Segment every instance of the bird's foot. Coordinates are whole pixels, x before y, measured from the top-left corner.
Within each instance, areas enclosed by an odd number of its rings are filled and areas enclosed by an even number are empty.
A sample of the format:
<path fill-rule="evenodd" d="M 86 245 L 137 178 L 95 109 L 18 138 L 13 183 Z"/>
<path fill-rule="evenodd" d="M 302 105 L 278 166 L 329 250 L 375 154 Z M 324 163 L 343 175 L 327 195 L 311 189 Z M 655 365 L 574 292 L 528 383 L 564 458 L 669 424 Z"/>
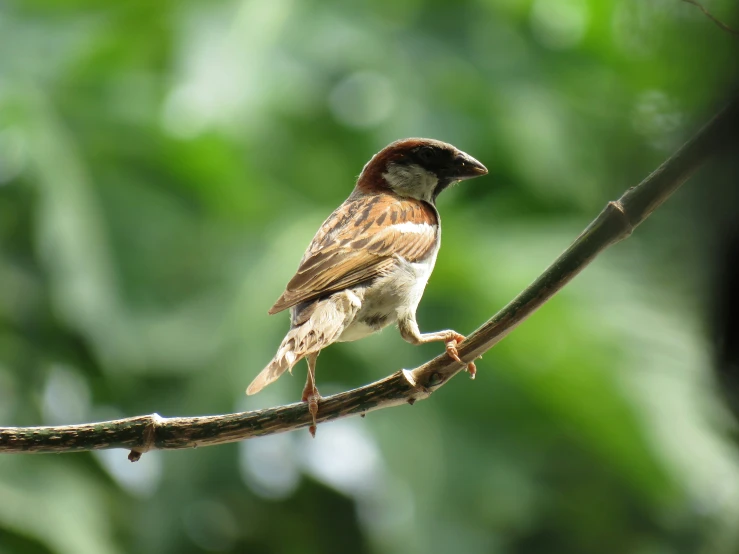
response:
<path fill-rule="evenodd" d="M 469 374 L 471 379 L 475 379 L 476 375 L 476 367 L 473 361 L 468 363 L 461 360 L 458 353 L 457 345 L 466 339 L 464 336 L 458 333 L 455 333 L 450 340 L 446 341 L 446 352 L 452 359 L 461 364 L 466 365 L 466 370 Z"/>
<path fill-rule="evenodd" d="M 318 403 L 321 397 L 317 388 L 306 386 L 302 395 L 302 401 L 308 403 L 308 408 L 311 415 L 313 423 L 309 428 L 309 431 L 314 439 L 315 437 L 317 428 L 317 424 L 316 420 L 318 412 Z"/>

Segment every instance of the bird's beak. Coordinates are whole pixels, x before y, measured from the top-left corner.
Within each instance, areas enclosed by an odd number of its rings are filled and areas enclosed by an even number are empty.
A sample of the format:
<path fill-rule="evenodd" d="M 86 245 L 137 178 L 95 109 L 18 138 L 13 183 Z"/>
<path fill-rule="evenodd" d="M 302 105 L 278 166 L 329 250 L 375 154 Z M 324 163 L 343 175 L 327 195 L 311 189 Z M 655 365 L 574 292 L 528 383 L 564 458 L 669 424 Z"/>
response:
<path fill-rule="evenodd" d="M 455 156 L 454 171 L 454 180 L 463 180 L 485 175 L 488 173 L 487 168 L 480 162 L 471 156 L 461 151 Z"/>

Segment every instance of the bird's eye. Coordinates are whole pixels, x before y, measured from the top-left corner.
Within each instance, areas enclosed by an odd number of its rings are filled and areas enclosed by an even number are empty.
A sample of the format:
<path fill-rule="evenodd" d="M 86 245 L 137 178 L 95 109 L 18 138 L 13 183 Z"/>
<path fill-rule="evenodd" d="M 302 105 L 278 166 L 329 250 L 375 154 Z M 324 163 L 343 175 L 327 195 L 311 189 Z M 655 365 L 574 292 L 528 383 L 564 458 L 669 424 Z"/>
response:
<path fill-rule="evenodd" d="M 420 160 L 427 163 L 432 161 L 435 156 L 435 152 L 433 148 L 428 146 L 424 146 L 419 149 L 418 154 Z"/>

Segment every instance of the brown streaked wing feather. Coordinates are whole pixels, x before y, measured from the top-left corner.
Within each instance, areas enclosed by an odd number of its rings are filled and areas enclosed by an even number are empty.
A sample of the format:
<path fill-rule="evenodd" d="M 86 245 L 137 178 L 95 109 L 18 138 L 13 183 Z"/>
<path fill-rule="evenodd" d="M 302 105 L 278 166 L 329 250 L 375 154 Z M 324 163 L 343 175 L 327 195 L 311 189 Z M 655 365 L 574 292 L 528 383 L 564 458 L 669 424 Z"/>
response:
<path fill-rule="evenodd" d="M 430 206 L 417 200 L 404 199 L 388 194 L 372 196 L 366 196 L 348 200 L 327 219 L 312 241 L 295 275 L 288 284 L 285 291 L 269 311 L 271 315 L 295 305 L 360 283 L 389 272 L 396 263 L 396 255 L 412 262 L 424 259 L 435 246 L 438 231 L 436 211 Z M 391 226 L 402 223 L 427 223 L 432 227 L 428 233 L 402 233 Z"/>

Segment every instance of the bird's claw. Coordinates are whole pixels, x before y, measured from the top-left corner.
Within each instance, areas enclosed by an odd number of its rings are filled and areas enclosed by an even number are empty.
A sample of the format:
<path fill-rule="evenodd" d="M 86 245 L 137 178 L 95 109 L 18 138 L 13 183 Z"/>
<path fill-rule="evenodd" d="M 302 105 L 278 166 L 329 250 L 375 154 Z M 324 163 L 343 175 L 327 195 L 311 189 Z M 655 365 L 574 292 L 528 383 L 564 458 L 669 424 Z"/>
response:
<path fill-rule="evenodd" d="M 312 417 L 312 424 L 309 428 L 309 431 L 313 438 L 315 438 L 317 427 L 318 403 L 321 398 L 317 388 L 314 387 L 312 390 L 307 389 L 303 391 L 302 401 L 307 402 L 309 411 Z"/>
<path fill-rule="evenodd" d="M 458 344 L 465 340 L 464 336 L 456 332 L 449 341 L 445 342 L 447 354 L 455 361 L 466 366 L 466 370 L 469 374 L 471 379 L 475 379 L 476 375 L 476 367 L 474 362 L 465 363 L 459 356 L 457 348 Z"/>

